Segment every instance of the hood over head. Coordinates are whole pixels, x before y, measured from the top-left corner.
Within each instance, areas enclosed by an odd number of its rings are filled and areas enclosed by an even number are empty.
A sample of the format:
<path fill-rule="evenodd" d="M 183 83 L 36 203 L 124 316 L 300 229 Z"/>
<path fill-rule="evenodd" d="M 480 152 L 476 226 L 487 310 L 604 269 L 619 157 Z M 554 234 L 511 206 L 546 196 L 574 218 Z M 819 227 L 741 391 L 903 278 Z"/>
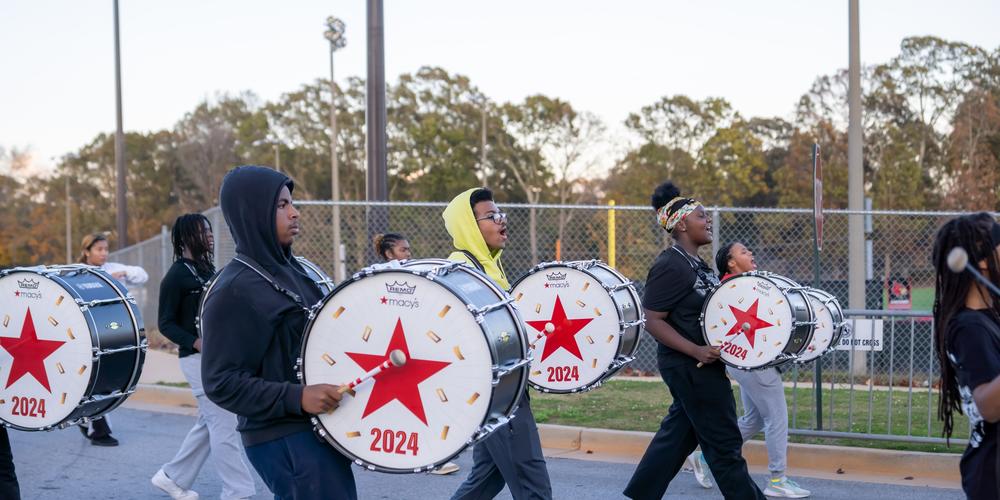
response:
<path fill-rule="evenodd" d="M 223 181 L 220 193 L 220 204 L 227 224 L 236 244 L 236 252 L 252 258 L 274 276 L 278 282 L 303 296 L 312 304 L 317 300 L 314 293 L 303 293 L 301 276 L 310 284 L 305 272 L 291 253 L 291 247 L 282 247 L 277 237 L 276 220 L 277 201 L 282 188 L 287 186 L 291 193 L 294 189 L 294 183 L 289 177 L 270 168 L 258 166 L 239 166 L 227 173 Z"/>
<path fill-rule="evenodd" d="M 481 188 L 477 187 L 466 190 L 455 197 L 448 205 L 442 214 L 448 234 L 452 236 L 454 247 L 460 251 L 466 251 L 472 254 L 492 279 L 505 290 L 510 290 L 510 285 L 500 263 L 500 257 L 503 249 L 491 252 L 480 230 L 470 203 L 472 193 Z M 455 253 L 448 259 L 467 261 L 463 254 Z"/>

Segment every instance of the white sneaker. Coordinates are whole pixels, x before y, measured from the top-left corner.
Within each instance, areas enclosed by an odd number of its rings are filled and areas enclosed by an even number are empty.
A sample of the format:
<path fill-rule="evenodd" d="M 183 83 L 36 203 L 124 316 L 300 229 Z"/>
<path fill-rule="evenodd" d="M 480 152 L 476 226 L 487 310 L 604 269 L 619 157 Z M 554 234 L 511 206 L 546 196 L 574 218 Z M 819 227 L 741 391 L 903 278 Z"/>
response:
<path fill-rule="evenodd" d="M 695 477 L 696 480 L 703 488 L 710 489 L 714 487 L 713 477 L 707 463 L 704 458 L 703 453 L 699 452 L 693 452 L 688 458 L 692 464 Z"/>
<path fill-rule="evenodd" d="M 151 479 L 152 484 L 169 495 L 173 500 L 198 500 L 199 496 L 197 492 L 190 490 L 183 489 L 167 476 L 161 468 Z"/>
<path fill-rule="evenodd" d="M 771 479 L 763 494 L 770 497 L 795 498 L 805 498 L 810 496 L 811 492 L 801 487 L 796 483 L 786 477 L 782 477 L 778 480 Z"/>
<path fill-rule="evenodd" d="M 451 462 L 447 462 L 438 468 L 430 472 L 431 474 L 438 475 L 446 475 L 454 473 L 461 469 L 457 464 Z"/>

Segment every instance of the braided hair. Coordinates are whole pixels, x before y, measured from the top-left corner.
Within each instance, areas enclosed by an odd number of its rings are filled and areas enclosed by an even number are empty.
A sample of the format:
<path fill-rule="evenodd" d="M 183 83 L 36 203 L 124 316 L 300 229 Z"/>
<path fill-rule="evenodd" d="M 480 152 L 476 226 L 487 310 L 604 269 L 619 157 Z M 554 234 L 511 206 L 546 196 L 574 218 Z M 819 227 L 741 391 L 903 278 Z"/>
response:
<path fill-rule="evenodd" d="M 947 356 L 949 322 L 964 307 L 966 299 L 975 279 L 969 272 L 956 273 L 951 271 L 948 264 L 948 255 L 953 248 L 962 247 L 968 254 L 968 261 L 974 265 L 985 260 L 987 267 L 986 277 L 993 282 L 1000 281 L 1000 266 L 994 249 L 999 242 L 993 235 L 1000 233 L 992 216 L 984 212 L 958 217 L 947 222 L 938 230 L 932 253 L 932 263 L 936 271 L 934 304 L 933 308 L 935 349 L 941 373 L 941 389 L 938 408 L 938 418 L 943 421 L 943 435 L 950 439 L 954 427 L 953 412 L 962 413 L 956 370 Z M 1000 301 L 993 300 L 987 312 L 1000 322 Z"/>
<path fill-rule="evenodd" d="M 739 242 L 734 241 L 720 247 L 715 257 L 715 262 L 719 276 L 724 276 L 730 273 L 728 263 L 731 258 L 730 253 L 734 245 Z"/>
<path fill-rule="evenodd" d="M 388 262 L 391 259 L 387 256 L 387 252 L 391 251 L 396 244 L 407 239 L 402 234 L 389 232 L 391 233 L 377 234 L 373 239 L 374 249 L 377 255 L 384 261 Z"/>
<path fill-rule="evenodd" d="M 183 257 L 185 248 L 189 251 L 196 268 L 200 273 L 214 274 L 213 251 L 204 230 L 211 231 L 212 227 L 209 221 L 204 215 L 197 213 L 190 213 L 179 216 L 174 223 L 171 236 L 175 261 Z"/>

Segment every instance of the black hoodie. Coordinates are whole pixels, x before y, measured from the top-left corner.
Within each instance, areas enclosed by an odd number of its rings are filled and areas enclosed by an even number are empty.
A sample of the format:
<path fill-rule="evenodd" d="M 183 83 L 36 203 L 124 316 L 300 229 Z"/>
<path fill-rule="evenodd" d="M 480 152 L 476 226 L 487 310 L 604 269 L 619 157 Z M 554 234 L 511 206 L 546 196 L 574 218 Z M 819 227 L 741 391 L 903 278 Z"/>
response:
<path fill-rule="evenodd" d="M 202 376 L 206 395 L 221 407 L 238 415 L 238 427 L 245 447 L 283 437 L 310 428 L 308 417 L 301 409 L 302 386 L 296 378 L 295 362 L 299 354 L 306 321 L 306 308 L 321 300 L 322 294 L 291 254 L 291 248 L 279 245 L 276 232 L 277 200 L 282 187 L 294 188 L 289 177 L 268 168 L 245 165 L 230 171 L 224 179 L 220 195 L 222 211 L 235 241 L 237 254 L 247 256 L 258 264 L 282 287 L 302 297 L 300 304 L 278 291 L 262 276 L 246 265 L 235 260 L 226 265 L 206 298 L 202 317 L 203 333 Z"/>

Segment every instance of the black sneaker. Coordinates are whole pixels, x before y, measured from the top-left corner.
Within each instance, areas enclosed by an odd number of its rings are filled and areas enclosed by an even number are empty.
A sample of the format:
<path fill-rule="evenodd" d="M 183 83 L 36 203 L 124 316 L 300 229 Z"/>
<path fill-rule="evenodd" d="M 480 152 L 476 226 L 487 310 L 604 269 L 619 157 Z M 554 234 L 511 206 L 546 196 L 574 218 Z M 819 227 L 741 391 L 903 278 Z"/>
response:
<path fill-rule="evenodd" d="M 110 447 L 114 447 L 119 445 L 119 441 L 111 435 L 105 435 L 103 436 L 89 436 L 91 443 L 96 446 Z"/>

